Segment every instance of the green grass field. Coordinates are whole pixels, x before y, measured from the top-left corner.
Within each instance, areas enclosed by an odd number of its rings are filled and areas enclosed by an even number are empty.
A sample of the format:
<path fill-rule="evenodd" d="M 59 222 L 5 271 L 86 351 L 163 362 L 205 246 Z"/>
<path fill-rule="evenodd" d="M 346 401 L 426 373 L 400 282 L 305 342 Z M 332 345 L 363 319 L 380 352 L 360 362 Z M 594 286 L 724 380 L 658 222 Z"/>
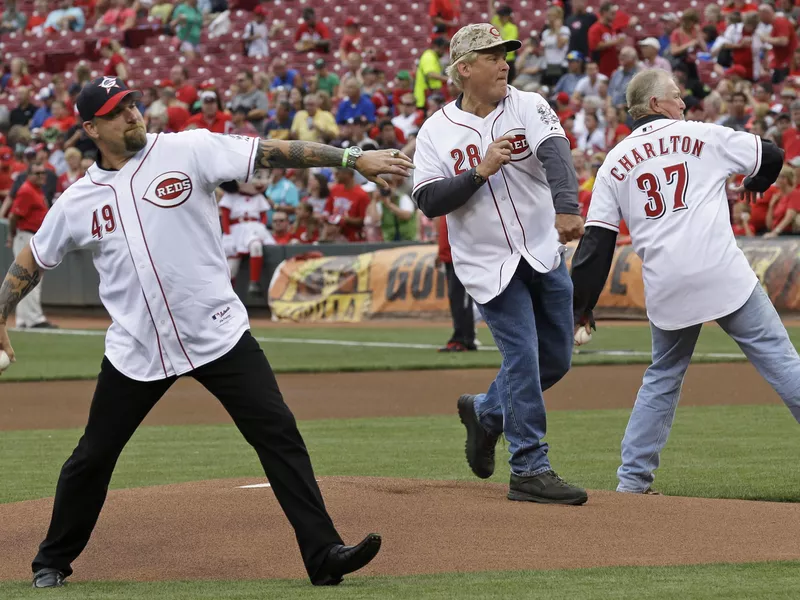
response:
<path fill-rule="evenodd" d="M 454 354 L 436 353 L 435 349 L 449 338 L 450 329 L 440 326 L 425 328 L 346 328 L 340 327 L 255 329 L 253 333 L 259 338 L 276 372 L 305 372 L 499 367 L 500 355 L 496 350 Z M 92 379 L 96 377 L 102 356 L 104 340 L 101 334 L 91 336 L 21 332 L 12 332 L 11 339 L 19 361 L 3 375 L 0 381 L 54 379 Z M 646 323 L 620 327 L 600 327 L 591 343 L 583 348 L 590 352 L 574 356 L 574 364 L 648 363 L 650 356 L 650 332 Z M 697 346 L 695 362 L 726 361 L 737 360 L 731 356 L 709 356 L 715 354 L 740 355 L 737 345 L 718 327 L 709 326 L 704 328 Z M 489 332 L 485 327 L 479 329 L 479 337 L 486 348 L 495 348 Z M 790 327 L 789 332 L 796 345 L 800 343 L 800 327 Z M 426 347 L 385 347 L 380 344 L 421 345 Z M 636 352 L 640 354 L 602 354 L 616 351 Z M 354 345 L 340 345 L 350 341 Z M 375 346 L 358 344 L 379 344 Z"/>
<path fill-rule="evenodd" d="M 340 588 L 316 589 L 303 580 L 170 582 L 150 583 L 106 582 L 72 583 L 62 590 L 34 591 L 27 581 L 0 583 L 0 599 L 46 597 L 106 600 L 156 598 L 160 600 L 280 598 L 338 599 L 499 598 L 588 599 L 797 598 L 800 562 L 664 567 L 626 567 L 552 571 L 496 572 L 397 577 L 349 577 Z M 800 502 L 797 424 L 783 405 L 680 408 L 657 478 L 657 488 L 670 495 L 755 499 L 786 502 Z M 463 459 L 463 429 L 455 417 L 431 417 L 301 421 L 300 425 L 319 476 L 368 476 L 474 480 Z M 435 326 L 423 329 L 322 327 L 311 329 L 274 328 L 254 330 L 277 372 L 497 367 L 501 358 L 495 350 L 451 355 L 433 351 L 450 335 L 447 327 Z M 232 477 L 264 478 L 256 456 L 232 425 L 143 427 L 137 432 L 120 459 L 111 487 L 117 489 Z M 619 447 L 629 410 L 559 411 L 547 415 L 553 467 L 569 480 L 592 489 L 614 489 Z M 52 496 L 58 472 L 80 436 L 80 429 L 0 432 L 0 504 Z M 103 352 L 103 337 L 11 332 L 19 361 L 0 380 L 0 402 L 4 382 L 16 380 L 95 378 Z M 649 362 L 650 332 L 645 324 L 600 329 L 588 349 L 598 353 L 575 355 L 574 364 Z M 698 344 L 696 361 L 733 360 L 722 355 L 739 354 L 736 346 L 718 327 L 706 327 Z M 507 482 L 506 452 L 501 450 L 494 481 Z M 479 337 L 487 348 L 493 346 L 488 331 L 482 327 Z M 800 344 L 800 328 L 790 328 L 790 336 Z M 632 351 L 640 354 L 602 354 L 615 351 Z M 390 344 L 419 345 L 424 347 L 394 347 Z"/>

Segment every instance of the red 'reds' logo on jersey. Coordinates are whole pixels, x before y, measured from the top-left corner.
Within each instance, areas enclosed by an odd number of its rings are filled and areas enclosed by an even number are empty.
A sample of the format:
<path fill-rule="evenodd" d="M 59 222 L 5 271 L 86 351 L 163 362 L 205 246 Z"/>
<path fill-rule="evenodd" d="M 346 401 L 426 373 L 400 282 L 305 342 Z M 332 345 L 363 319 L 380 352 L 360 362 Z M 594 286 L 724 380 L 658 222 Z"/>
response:
<path fill-rule="evenodd" d="M 523 160 L 529 157 L 533 153 L 530 147 L 523 128 L 515 128 L 503 134 L 503 137 L 511 137 L 510 142 L 512 146 L 512 162 Z"/>
<path fill-rule="evenodd" d="M 143 197 L 148 202 L 162 208 L 174 208 L 184 203 L 192 193 L 193 187 L 191 180 L 188 175 L 177 171 L 172 171 L 160 175 L 153 180 L 149 185 Z"/>

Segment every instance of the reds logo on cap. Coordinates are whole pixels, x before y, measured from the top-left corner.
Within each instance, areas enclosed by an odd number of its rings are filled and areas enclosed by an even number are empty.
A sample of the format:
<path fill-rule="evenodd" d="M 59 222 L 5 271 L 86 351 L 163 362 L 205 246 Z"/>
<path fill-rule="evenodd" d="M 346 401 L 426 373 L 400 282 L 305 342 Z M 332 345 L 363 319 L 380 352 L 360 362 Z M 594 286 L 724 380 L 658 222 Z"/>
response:
<path fill-rule="evenodd" d="M 499 31 L 496 27 L 492 26 L 489 30 L 489 33 L 495 37 L 500 38 L 501 36 L 500 32 Z"/>
<path fill-rule="evenodd" d="M 533 153 L 530 147 L 523 128 L 515 128 L 505 133 L 502 137 L 510 136 L 513 138 L 509 140 L 512 147 L 511 153 L 512 153 L 511 161 L 514 162 L 526 159 Z"/>
<path fill-rule="evenodd" d="M 181 205 L 188 199 L 192 192 L 193 186 L 190 177 L 182 172 L 172 171 L 158 176 L 150 183 L 143 197 L 144 200 L 156 206 L 163 208 L 173 208 Z"/>

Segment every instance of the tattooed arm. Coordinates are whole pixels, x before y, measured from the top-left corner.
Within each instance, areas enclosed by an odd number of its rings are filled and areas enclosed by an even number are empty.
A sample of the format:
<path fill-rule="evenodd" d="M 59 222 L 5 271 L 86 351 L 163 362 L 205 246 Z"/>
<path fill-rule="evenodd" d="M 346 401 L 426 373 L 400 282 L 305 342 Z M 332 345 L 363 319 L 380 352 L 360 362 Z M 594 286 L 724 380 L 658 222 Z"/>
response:
<path fill-rule="evenodd" d="M 0 350 L 4 350 L 14 362 L 14 353 L 10 343 L 6 329 L 7 319 L 19 302 L 38 285 L 41 279 L 41 271 L 33 256 L 30 246 L 26 246 L 18 255 L 9 269 L 4 281 L 0 287 Z"/>
<path fill-rule="evenodd" d="M 255 159 L 254 169 L 265 168 L 341 167 L 344 154 L 342 149 L 314 142 L 261 139 L 259 144 Z M 369 180 L 385 187 L 389 186 L 379 175 L 393 174 L 405 177 L 410 176 L 410 169 L 414 168 L 412 161 L 403 153 L 391 150 L 379 150 L 377 151 L 365 151 L 356 163 L 356 169 Z"/>

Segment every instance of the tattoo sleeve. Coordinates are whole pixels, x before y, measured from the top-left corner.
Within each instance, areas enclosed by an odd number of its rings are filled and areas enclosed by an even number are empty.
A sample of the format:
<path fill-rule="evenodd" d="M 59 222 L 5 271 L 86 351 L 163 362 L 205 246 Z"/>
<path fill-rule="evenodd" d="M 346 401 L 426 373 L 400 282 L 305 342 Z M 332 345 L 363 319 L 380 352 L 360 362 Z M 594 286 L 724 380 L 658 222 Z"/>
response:
<path fill-rule="evenodd" d="M 29 268 L 20 264 L 19 262 L 14 262 L 11 266 L 0 288 L 0 323 L 6 323 L 9 316 L 19 302 L 40 283 L 41 276 L 41 272 L 37 264 Z"/>
<path fill-rule="evenodd" d="M 254 168 L 296 168 L 319 167 L 332 167 L 341 166 L 344 151 L 339 148 L 313 142 L 273 140 L 260 140 L 256 154 Z"/>

